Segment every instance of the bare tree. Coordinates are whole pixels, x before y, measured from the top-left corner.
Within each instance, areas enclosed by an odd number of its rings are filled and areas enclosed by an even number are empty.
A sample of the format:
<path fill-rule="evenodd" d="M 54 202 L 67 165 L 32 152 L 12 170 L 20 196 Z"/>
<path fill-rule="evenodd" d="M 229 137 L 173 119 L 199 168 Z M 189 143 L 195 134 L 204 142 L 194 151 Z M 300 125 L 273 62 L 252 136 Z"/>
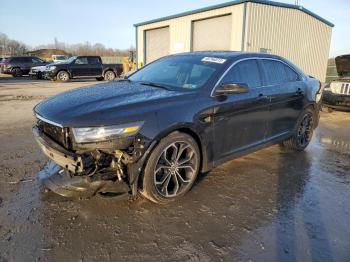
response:
<path fill-rule="evenodd" d="M 62 42 L 57 41 L 53 46 L 53 44 L 41 45 L 36 47 L 36 49 L 50 49 L 54 48 L 63 50 L 73 55 L 89 55 L 112 56 L 128 56 L 129 50 L 133 50 L 135 48 L 131 47 L 130 49 L 123 49 L 125 50 L 120 49 L 106 48 L 103 44 L 99 43 L 92 44 L 89 42 L 80 43 L 76 44 L 69 44 Z"/>
<path fill-rule="evenodd" d="M 27 47 L 25 44 L 15 40 L 9 39 L 7 35 L 3 33 L 0 33 L 0 54 L 3 55 L 22 55 L 26 53 L 28 49 L 28 45 Z"/>
<path fill-rule="evenodd" d="M 40 49 L 59 49 L 73 55 L 89 55 L 112 56 L 128 56 L 130 50 L 135 50 L 135 48 L 131 47 L 128 49 L 122 49 L 106 48 L 103 44 L 99 43 L 92 44 L 87 41 L 83 43 L 73 44 L 69 44 L 59 41 L 56 36 L 54 39 L 54 43 L 50 44 L 36 46 L 35 48 L 30 48 L 26 45 L 18 41 L 9 39 L 6 34 L 0 33 L 0 54 L 5 55 L 21 55 L 26 53 L 29 49 L 32 51 Z"/>

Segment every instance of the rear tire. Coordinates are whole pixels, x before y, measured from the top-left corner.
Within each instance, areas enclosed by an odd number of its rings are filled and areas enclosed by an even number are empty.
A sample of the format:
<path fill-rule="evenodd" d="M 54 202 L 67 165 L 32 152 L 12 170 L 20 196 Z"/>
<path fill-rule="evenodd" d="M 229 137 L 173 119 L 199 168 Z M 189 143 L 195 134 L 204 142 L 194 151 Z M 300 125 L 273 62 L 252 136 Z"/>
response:
<path fill-rule="evenodd" d="M 57 81 L 64 82 L 70 81 L 69 80 L 70 78 L 68 72 L 66 71 L 62 71 L 58 72 L 56 77 Z"/>
<path fill-rule="evenodd" d="M 115 73 L 113 71 L 109 70 L 105 72 L 104 76 L 104 80 L 107 81 L 113 81 L 116 77 Z"/>
<path fill-rule="evenodd" d="M 146 198 L 158 204 L 166 204 L 175 200 L 181 197 L 189 191 L 195 181 L 199 171 L 200 159 L 200 153 L 199 148 L 195 140 L 190 136 L 184 133 L 175 132 L 162 139 L 152 152 L 146 164 L 143 177 L 141 194 Z"/>
<path fill-rule="evenodd" d="M 288 139 L 282 142 L 280 145 L 282 148 L 291 151 L 303 151 L 309 144 L 312 138 L 314 127 L 315 116 L 314 111 L 308 108 L 309 109 L 304 110 L 302 114 L 300 116 L 292 136 Z"/>
<path fill-rule="evenodd" d="M 23 74 L 22 70 L 19 68 L 14 68 L 12 71 L 12 76 L 15 77 L 21 77 Z"/>

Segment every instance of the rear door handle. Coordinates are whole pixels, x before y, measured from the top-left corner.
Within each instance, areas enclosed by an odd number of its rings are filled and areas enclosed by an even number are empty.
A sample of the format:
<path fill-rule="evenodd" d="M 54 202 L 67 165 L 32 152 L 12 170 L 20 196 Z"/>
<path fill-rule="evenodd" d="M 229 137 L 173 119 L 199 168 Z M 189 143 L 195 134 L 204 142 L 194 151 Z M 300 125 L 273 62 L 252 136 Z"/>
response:
<path fill-rule="evenodd" d="M 304 93 L 299 87 L 298 89 L 295 93 L 296 96 L 299 96 L 304 94 Z"/>
<path fill-rule="evenodd" d="M 258 101 L 262 101 L 267 100 L 270 98 L 268 96 L 261 94 L 260 93 L 256 99 Z"/>

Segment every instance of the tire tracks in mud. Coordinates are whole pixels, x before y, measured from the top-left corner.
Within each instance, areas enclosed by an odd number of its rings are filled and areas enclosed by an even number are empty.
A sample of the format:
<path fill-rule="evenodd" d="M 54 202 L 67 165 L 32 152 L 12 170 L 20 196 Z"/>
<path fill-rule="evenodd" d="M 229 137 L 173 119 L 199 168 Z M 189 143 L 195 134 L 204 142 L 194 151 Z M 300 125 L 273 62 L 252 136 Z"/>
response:
<path fill-rule="evenodd" d="M 34 96 L 36 95 L 9 95 L 3 94 L 5 95 L 0 95 L 0 102 L 15 101 L 23 101 L 36 100 L 40 100 L 46 98 L 47 96 L 40 95 Z"/>

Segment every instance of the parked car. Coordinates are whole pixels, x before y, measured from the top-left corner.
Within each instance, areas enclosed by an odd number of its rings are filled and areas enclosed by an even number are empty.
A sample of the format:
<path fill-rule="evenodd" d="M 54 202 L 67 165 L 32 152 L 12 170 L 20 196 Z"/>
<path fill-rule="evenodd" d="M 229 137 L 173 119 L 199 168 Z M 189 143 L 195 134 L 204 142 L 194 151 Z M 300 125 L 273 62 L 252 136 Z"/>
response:
<path fill-rule="evenodd" d="M 343 55 L 335 58 L 335 62 L 338 75 L 338 78 L 334 80 L 329 84 L 325 87 L 323 95 L 323 105 L 329 108 L 334 109 L 346 110 L 346 111 L 350 110 L 350 55 Z"/>
<path fill-rule="evenodd" d="M 318 124 L 321 86 L 319 81 L 306 75 L 294 65 L 282 57 L 268 54 L 237 52 L 196 52 L 165 57 L 147 65 L 133 74 L 127 79 L 104 84 L 76 89 L 56 95 L 38 104 L 34 109 L 38 124 L 32 129 L 36 139 L 46 156 L 51 160 L 39 176 L 47 187 L 64 196 L 72 196 L 76 194 L 120 195 L 121 191 L 135 195 L 138 191 L 145 197 L 157 203 L 167 203 L 180 197 L 190 190 L 199 172 L 207 172 L 225 161 L 276 143 L 289 150 L 302 151 L 307 147 Z"/>
<path fill-rule="evenodd" d="M 51 65 L 46 68 L 46 76 L 51 79 L 60 81 L 65 82 L 73 78 L 95 78 L 100 81 L 104 80 L 111 81 L 122 74 L 123 70 L 123 64 L 102 64 L 102 59 L 98 56 L 73 56 L 64 62 L 59 64 Z"/>
<path fill-rule="evenodd" d="M 11 56 L 13 57 L 8 57 L 2 60 L 0 65 L 1 71 L 2 73 L 6 74 L 10 74 L 14 76 L 15 77 L 20 77 L 20 76 L 29 74 L 31 67 L 36 66 L 42 66 L 48 64 L 47 62 L 37 57 L 31 56 Z"/>

